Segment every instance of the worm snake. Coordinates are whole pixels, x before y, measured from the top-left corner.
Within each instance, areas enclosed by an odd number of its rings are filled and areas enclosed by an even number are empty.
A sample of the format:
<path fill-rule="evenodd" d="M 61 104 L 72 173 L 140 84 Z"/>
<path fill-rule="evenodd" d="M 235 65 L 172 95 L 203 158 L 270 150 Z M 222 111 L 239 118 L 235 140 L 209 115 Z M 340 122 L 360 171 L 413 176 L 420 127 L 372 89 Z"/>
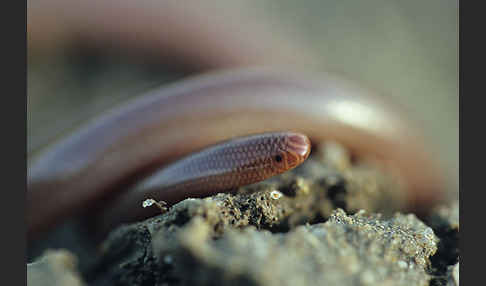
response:
<path fill-rule="evenodd" d="M 163 166 L 191 153 L 218 142 L 245 135 L 268 132 L 278 132 L 287 130 L 304 134 L 314 143 L 331 140 L 340 142 L 358 156 L 373 157 L 398 170 L 404 179 L 410 208 L 429 207 L 431 203 L 439 201 L 447 188 L 446 173 L 432 154 L 431 149 L 422 137 L 420 131 L 399 107 L 381 97 L 336 76 L 326 73 L 315 79 L 260 69 L 239 69 L 220 72 L 192 78 L 152 91 L 94 119 L 77 132 L 52 145 L 35 160 L 29 163 L 28 174 L 28 232 L 31 236 L 59 222 L 63 217 L 80 211 L 98 200 L 122 191 L 122 187 L 131 185 L 154 173 Z M 110 209 L 118 209 L 126 215 L 135 217 L 141 208 L 140 193 L 145 191 L 133 191 L 127 190 L 123 195 L 123 200 L 116 201 Z M 176 195 L 160 192 L 157 199 L 178 200 L 196 195 L 182 188 Z M 125 206 L 132 198 L 132 205 Z M 115 219 L 111 215 L 105 219 Z"/>
<path fill-rule="evenodd" d="M 310 141 L 305 135 L 291 132 L 272 132 L 240 137 L 217 144 L 190 155 L 154 173 L 142 181 L 123 197 L 117 200 L 114 207 L 110 207 L 101 218 L 101 229 L 108 229 L 120 223 L 144 218 L 156 214 L 155 209 L 143 210 L 135 206 L 147 198 L 163 198 L 164 203 L 171 204 L 186 199 L 188 194 L 192 197 L 202 197 L 218 192 L 233 190 L 239 187 L 261 181 L 294 168 L 304 162 L 310 153 L 311 147 Z M 127 215 L 126 209 L 137 210 Z"/>

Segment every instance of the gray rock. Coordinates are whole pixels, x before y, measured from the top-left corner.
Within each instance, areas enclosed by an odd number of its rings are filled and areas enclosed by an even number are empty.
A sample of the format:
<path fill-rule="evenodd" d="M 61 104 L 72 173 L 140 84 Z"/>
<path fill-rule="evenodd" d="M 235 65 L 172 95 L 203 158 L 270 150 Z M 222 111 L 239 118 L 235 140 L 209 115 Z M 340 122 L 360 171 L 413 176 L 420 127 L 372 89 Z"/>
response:
<path fill-rule="evenodd" d="M 456 265 L 448 267 L 448 271 L 447 278 L 448 276 L 447 286 L 459 286 L 459 261 Z"/>
<path fill-rule="evenodd" d="M 433 283 L 430 285 L 459 285 L 459 201 L 457 200 L 434 208 L 429 216 L 426 220 L 428 224 L 434 229 L 434 231 L 439 238 L 438 249 L 437 254 L 431 259 L 432 263 L 431 273 L 434 277 Z"/>
<path fill-rule="evenodd" d="M 77 259 L 73 254 L 66 250 L 48 250 L 39 259 L 34 262 L 27 264 L 27 285 L 48 286 L 80 286 L 85 285 L 77 269 Z"/>
<path fill-rule="evenodd" d="M 426 270 L 430 263 L 429 257 L 436 252 L 438 240 L 431 229 L 425 225 L 413 215 L 397 214 L 389 220 L 382 220 L 379 215 L 366 215 L 363 211 L 350 217 L 338 208 L 326 223 L 300 226 L 287 233 L 272 233 L 268 231 L 259 231 L 254 227 L 248 227 L 242 230 L 228 229 L 219 239 L 214 239 L 212 227 L 203 218 L 196 218 L 172 236 L 161 230 L 154 234 L 152 245 L 160 264 L 172 266 L 173 277 L 182 285 L 428 285 L 430 278 Z"/>

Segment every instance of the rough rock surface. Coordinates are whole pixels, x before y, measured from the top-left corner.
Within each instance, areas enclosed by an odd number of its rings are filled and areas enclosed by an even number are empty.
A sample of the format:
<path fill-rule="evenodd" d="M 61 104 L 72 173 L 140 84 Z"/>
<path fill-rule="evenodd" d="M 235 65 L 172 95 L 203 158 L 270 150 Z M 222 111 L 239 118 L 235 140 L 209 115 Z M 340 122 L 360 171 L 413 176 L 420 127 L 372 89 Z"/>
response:
<path fill-rule="evenodd" d="M 431 230 L 414 217 L 399 215 L 389 221 L 381 221 L 375 217 L 368 217 L 360 213 L 353 216 L 348 216 L 339 208 L 326 223 L 300 226 L 289 232 L 273 234 L 267 231 L 258 231 L 252 226 L 241 231 L 230 230 L 217 240 L 212 239 L 210 226 L 200 219 L 195 220 L 177 234 L 174 241 L 157 233 L 152 243 L 152 247 L 160 262 L 173 267 L 172 279 L 177 280 L 182 285 L 314 285 L 390 285 L 427 285 L 429 278 L 425 270 L 428 263 L 428 257 L 435 252 L 437 239 Z M 193 272 L 187 273 L 186 269 L 198 269 Z"/>
<path fill-rule="evenodd" d="M 34 262 L 27 264 L 27 285 L 52 286 L 80 286 L 85 285 L 77 270 L 77 259 L 71 252 L 64 250 L 47 250 L 41 258 Z"/>
<path fill-rule="evenodd" d="M 172 285 L 325 285 L 329 283 L 333 285 L 427 285 L 432 277 L 427 273 L 430 266 L 430 256 L 436 252 L 438 240 L 431 229 L 413 215 L 395 214 L 392 218 L 384 220 L 380 215 L 366 214 L 363 210 L 349 217 L 342 209 L 335 210 L 327 222 L 297 227 L 288 232 L 274 233 L 251 226 L 239 229 L 229 227 L 222 233 L 217 222 L 208 211 L 207 204 L 198 200 L 187 200 L 171 212 L 199 213 L 181 226 L 166 222 L 177 217 L 169 214 L 134 225 L 122 227 L 112 234 L 105 245 L 105 259 L 100 265 L 112 264 L 101 276 L 110 278 L 111 283 L 127 285 L 163 284 Z M 102 284 L 106 282 L 94 278 L 90 282 Z"/>
<path fill-rule="evenodd" d="M 447 280 L 447 286 L 459 286 L 459 267 L 460 269 L 459 262 L 456 265 L 448 267 Z"/>
<path fill-rule="evenodd" d="M 436 207 L 431 214 L 426 220 L 429 225 L 433 228 L 435 233 L 440 239 L 437 253 L 432 259 L 433 267 L 431 271 L 434 277 L 434 279 L 430 285 L 459 285 L 459 201 L 455 201 L 447 204 Z"/>

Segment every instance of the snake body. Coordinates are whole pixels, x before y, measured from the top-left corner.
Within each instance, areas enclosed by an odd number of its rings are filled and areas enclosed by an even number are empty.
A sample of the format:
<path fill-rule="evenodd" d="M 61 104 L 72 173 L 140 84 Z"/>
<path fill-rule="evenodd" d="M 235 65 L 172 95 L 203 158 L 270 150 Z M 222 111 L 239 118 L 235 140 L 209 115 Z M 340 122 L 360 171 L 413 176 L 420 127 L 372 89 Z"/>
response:
<path fill-rule="evenodd" d="M 431 149 L 421 135 L 421 129 L 414 125 L 400 107 L 371 92 L 333 75 L 323 74 L 316 80 L 279 72 L 256 69 L 239 69 L 213 73 L 188 79 L 150 92 L 89 122 L 78 131 L 50 146 L 28 166 L 28 233 L 33 235 L 60 221 L 64 217 L 80 211 L 96 201 L 124 191 L 124 199 L 113 207 L 118 209 L 132 199 L 135 206 L 140 207 L 139 194 L 150 194 L 150 190 L 127 188 L 133 185 L 143 186 L 144 178 L 150 177 L 178 159 L 217 143 L 237 137 L 270 132 L 291 131 L 306 135 L 313 144 L 327 140 L 338 141 L 358 156 L 372 156 L 397 169 L 405 180 L 410 207 L 423 207 L 440 199 L 446 187 L 445 172 L 432 154 Z M 196 195 L 198 191 L 194 188 L 180 188 L 176 195 L 163 189 L 156 195 L 159 200 L 175 201 Z M 213 185 L 209 188 L 202 188 L 204 194 L 218 192 L 222 189 Z M 162 186 L 166 183 L 154 180 L 149 188 L 154 189 L 154 182 Z M 123 210 L 128 214 L 135 211 L 129 207 Z"/>

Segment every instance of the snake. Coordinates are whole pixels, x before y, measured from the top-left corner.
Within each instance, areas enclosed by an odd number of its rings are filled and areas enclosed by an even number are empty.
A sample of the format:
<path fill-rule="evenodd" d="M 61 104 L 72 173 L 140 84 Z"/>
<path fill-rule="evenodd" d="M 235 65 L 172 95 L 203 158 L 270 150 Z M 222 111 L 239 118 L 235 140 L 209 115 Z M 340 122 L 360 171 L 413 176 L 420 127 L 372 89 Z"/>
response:
<path fill-rule="evenodd" d="M 407 205 L 412 209 L 426 208 L 442 199 L 448 186 L 447 172 L 434 155 L 434 148 L 424 138 L 423 130 L 399 104 L 351 81 L 330 73 L 323 73 L 313 76 L 259 68 L 235 68 L 215 71 L 195 76 L 151 90 L 103 113 L 87 122 L 76 131 L 50 144 L 37 156 L 28 162 L 27 183 L 27 217 L 29 238 L 46 231 L 70 216 L 84 210 L 107 198 L 113 198 L 109 207 L 101 210 L 103 219 L 115 220 L 144 217 L 141 198 L 150 197 L 173 204 L 186 198 L 207 196 L 257 182 L 284 172 L 302 164 L 309 154 L 312 146 L 331 140 L 342 144 L 358 157 L 370 157 L 399 172 L 405 184 Z"/>

